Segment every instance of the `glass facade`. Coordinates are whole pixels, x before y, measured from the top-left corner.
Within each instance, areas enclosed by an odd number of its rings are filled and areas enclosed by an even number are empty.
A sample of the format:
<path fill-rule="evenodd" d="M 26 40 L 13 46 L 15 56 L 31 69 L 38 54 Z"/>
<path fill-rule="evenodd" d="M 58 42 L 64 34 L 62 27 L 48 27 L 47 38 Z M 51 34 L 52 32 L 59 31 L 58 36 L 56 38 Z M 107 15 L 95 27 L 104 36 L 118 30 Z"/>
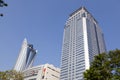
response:
<path fill-rule="evenodd" d="M 82 7 L 71 14 L 65 25 L 64 30 L 63 42 L 62 46 L 62 50 L 61 67 L 61 71 L 60 80 L 83 80 L 83 72 L 87 69 L 89 69 L 90 63 L 93 59 L 95 55 L 106 51 L 103 36 L 103 34 L 99 27 L 97 22 L 87 10 L 83 7 Z"/>

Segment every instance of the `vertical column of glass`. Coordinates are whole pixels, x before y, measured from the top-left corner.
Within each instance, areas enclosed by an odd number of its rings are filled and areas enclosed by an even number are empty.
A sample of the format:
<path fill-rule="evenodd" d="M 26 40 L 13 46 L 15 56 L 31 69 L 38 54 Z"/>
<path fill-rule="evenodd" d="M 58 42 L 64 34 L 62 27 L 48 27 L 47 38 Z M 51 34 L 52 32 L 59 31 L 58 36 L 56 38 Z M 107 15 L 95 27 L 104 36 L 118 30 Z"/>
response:
<path fill-rule="evenodd" d="M 98 48 L 99 50 L 97 40 L 97 36 L 95 35 L 97 35 L 95 30 L 93 20 L 92 19 L 87 17 L 86 20 L 87 25 L 87 29 L 88 43 L 89 54 L 89 58 L 90 62 L 92 62 L 94 58 L 95 55 L 99 53 Z"/>
<path fill-rule="evenodd" d="M 82 17 L 80 17 L 77 19 L 76 26 L 76 79 L 83 79 L 83 73 L 85 69 L 85 61 L 84 54 L 85 56 L 84 47 L 83 32 L 83 26 L 84 28 L 83 23 Z"/>
<path fill-rule="evenodd" d="M 68 80 L 73 80 L 74 78 L 75 70 L 74 72 L 75 68 L 74 66 L 75 64 L 75 18 L 73 17 L 72 16 L 70 22 L 69 20 L 70 29 L 70 33 L 69 46 L 69 51 L 68 64 L 69 62 L 68 67 Z"/>
<path fill-rule="evenodd" d="M 71 80 L 72 76 L 72 58 L 73 46 L 72 41 L 73 43 L 73 20 L 74 22 L 73 17 L 71 17 L 70 30 L 70 42 L 69 47 L 70 45 L 69 54 L 69 58 L 68 62 L 69 60 L 68 64 L 69 62 L 68 69 L 68 73 L 69 71 L 68 76 L 68 80 Z"/>
<path fill-rule="evenodd" d="M 61 61 L 62 59 L 61 64 L 62 62 L 61 69 L 61 73 L 63 74 L 60 75 L 61 77 L 60 76 L 61 80 L 65 79 L 63 80 L 67 79 L 66 80 L 68 79 L 68 69 L 69 65 L 68 67 L 69 63 L 69 50 L 70 46 L 69 48 L 70 38 L 70 26 L 67 24 L 66 23 L 64 30 L 63 44 L 62 47 L 62 57 Z"/>
<path fill-rule="evenodd" d="M 71 27 L 73 27 L 72 31 L 73 29 L 72 38 L 72 51 L 73 49 L 72 54 L 72 67 L 71 65 L 72 69 L 72 73 L 71 71 L 72 76 L 71 80 L 74 80 L 76 75 L 75 74 L 76 66 L 75 68 L 76 62 L 76 13 L 73 18 L 73 26 Z"/>
<path fill-rule="evenodd" d="M 106 48 L 105 43 L 103 36 L 103 34 L 99 26 L 97 24 L 96 27 L 97 33 L 99 46 L 100 49 L 100 53 L 105 52 L 106 52 Z"/>

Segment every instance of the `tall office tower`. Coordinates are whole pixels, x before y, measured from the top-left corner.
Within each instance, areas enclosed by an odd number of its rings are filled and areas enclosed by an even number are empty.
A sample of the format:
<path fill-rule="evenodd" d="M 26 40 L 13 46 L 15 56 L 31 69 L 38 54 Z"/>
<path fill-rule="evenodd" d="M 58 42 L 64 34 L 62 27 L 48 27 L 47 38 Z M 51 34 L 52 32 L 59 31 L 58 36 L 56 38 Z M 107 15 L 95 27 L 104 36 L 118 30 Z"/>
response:
<path fill-rule="evenodd" d="M 28 68 L 32 67 L 33 63 L 36 53 L 36 51 L 33 47 L 33 45 L 28 43 L 26 39 L 24 39 L 20 52 L 18 58 L 14 67 L 14 70 L 18 71 L 22 71 Z"/>
<path fill-rule="evenodd" d="M 80 8 L 71 14 L 70 15 L 65 25 L 64 30 L 63 42 L 62 49 L 62 54 L 61 67 L 61 71 L 60 80 L 84 80 L 83 77 L 83 72 L 87 69 L 89 69 L 91 61 L 93 61 L 94 57 L 94 56 L 98 54 L 106 51 L 105 45 L 103 37 L 103 34 L 99 26 L 98 27 L 98 23 L 88 11 L 83 7 Z"/>

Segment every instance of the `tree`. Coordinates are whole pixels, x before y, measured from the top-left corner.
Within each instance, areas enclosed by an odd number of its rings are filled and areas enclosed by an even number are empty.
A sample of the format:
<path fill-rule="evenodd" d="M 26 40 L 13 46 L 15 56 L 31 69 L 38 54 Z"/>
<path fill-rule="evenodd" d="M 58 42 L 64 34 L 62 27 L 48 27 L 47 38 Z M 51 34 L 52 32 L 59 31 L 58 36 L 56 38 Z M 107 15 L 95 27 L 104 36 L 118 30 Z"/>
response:
<path fill-rule="evenodd" d="M 2 0 L 0 0 L 0 7 L 8 6 L 9 5 Z M 3 16 L 2 12 L 1 14 L 0 12 L 0 16 Z"/>
<path fill-rule="evenodd" d="M 2 0 L 0 0 L 0 7 L 9 6 Z"/>
<path fill-rule="evenodd" d="M 107 53 L 103 53 L 98 55 L 94 57 L 94 61 L 92 62 L 90 67 L 88 71 L 87 69 L 84 73 L 84 79 L 87 80 L 120 80 L 120 50 L 116 49 L 117 50 L 110 51 Z"/>
<path fill-rule="evenodd" d="M 0 72 L 0 80 L 2 79 L 3 80 L 23 80 L 23 74 L 20 72 L 18 72 L 14 70 L 8 70 L 10 71 Z"/>

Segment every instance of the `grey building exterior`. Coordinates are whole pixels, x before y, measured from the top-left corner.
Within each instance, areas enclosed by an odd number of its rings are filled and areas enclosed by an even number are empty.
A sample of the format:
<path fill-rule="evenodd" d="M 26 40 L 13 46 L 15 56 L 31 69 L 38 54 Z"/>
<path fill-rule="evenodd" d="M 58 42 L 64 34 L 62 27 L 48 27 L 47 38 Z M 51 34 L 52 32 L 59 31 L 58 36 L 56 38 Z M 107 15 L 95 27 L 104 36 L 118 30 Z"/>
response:
<path fill-rule="evenodd" d="M 62 48 L 61 66 L 61 69 L 60 80 L 84 80 L 83 77 L 83 72 L 87 69 L 89 69 L 91 61 L 93 61 L 95 55 L 100 54 L 98 53 L 106 52 L 105 42 L 104 41 L 103 34 L 98 24 L 98 23 L 93 17 L 86 9 L 85 7 L 82 7 L 80 8 L 71 14 L 66 22 L 64 29 L 63 41 Z"/>
<path fill-rule="evenodd" d="M 14 70 L 18 71 L 22 71 L 28 68 L 32 67 L 36 53 L 36 51 L 33 47 L 33 45 L 28 43 L 27 40 L 28 39 L 24 39 L 20 52 L 18 58 L 14 67 Z"/>

